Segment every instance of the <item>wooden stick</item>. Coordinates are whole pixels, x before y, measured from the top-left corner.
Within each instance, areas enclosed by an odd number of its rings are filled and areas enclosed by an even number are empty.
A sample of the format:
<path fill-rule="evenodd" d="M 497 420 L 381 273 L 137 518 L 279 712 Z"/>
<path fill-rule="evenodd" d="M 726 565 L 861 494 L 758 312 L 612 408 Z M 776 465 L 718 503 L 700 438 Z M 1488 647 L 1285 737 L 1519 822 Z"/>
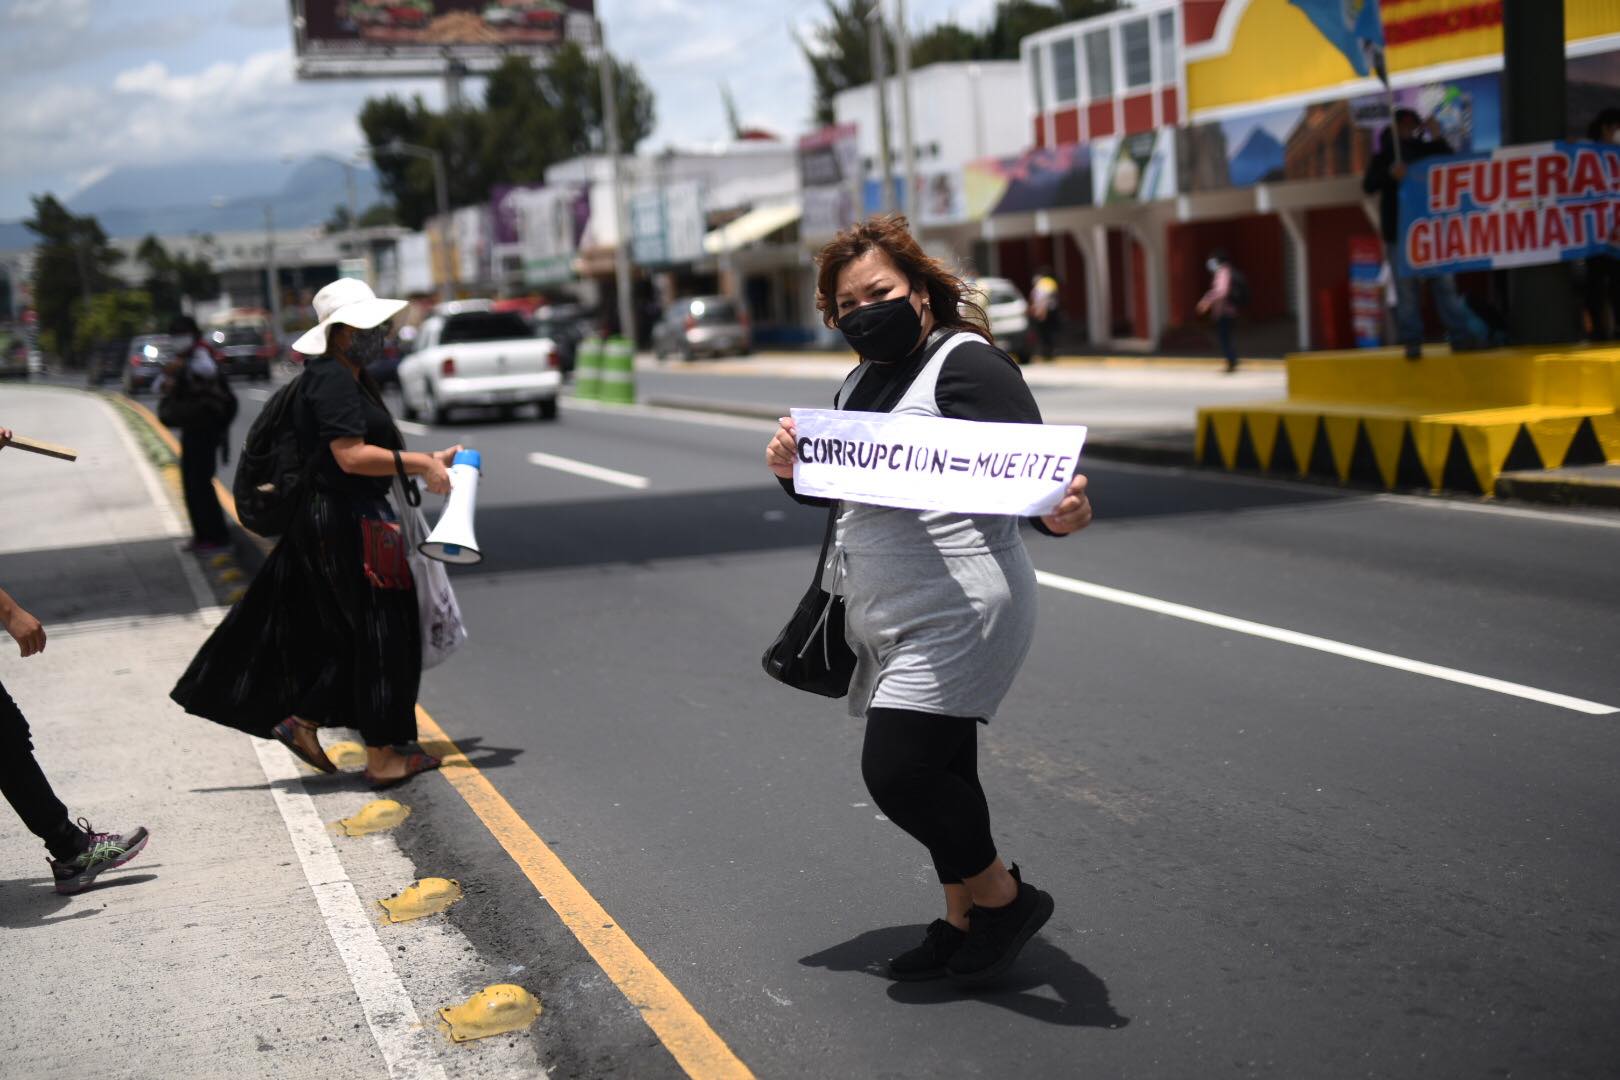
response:
<path fill-rule="evenodd" d="M 6 445 L 12 447 L 32 453 L 68 461 L 76 461 L 78 453 L 75 449 L 50 443 L 28 439 L 14 434 Z"/>

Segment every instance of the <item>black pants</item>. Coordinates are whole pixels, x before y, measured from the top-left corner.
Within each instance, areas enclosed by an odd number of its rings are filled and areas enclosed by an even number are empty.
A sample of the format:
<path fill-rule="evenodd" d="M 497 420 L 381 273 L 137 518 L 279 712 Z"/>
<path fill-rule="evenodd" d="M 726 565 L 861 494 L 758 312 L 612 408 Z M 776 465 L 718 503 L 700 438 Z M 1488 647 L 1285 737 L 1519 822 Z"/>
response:
<path fill-rule="evenodd" d="M 1586 291 L 1585 304 L 1591 323 L 1591 341 L 1609 341 L 1620 335 L 1620 259 L 1606 256 L 1595 256 L 1586 260 Z"/>
<path fill-rule="evenodd" d="M 1225 359 L 1228 371 L 1235 371 L 1238 366 L 1238 358 L 1233 335 L 1235 323 L 1235 317 L 1231 315 L 1222 315 L 1216 319 L 1216 327 L 1222 353 Z"/>
<path fill-rule="evenodd" d="M 987 869 L 996 858 L 987 802 L 976 771 L 977 719 L 950 717 L 897 709 L 869 709 L 862 758 L 862 775 L 876 804 L 889 819 L 928 848 L 942 884 L 956 884 Z"/>
<path fill-rule="evenodd" d="M 193 530 L 193 540 L 198 543 L 225 545 L 230 541 L 224 516 L 213 487 L 215 468 L 223 433 L 208 429 L 183 429 L 181 439 L 181 470 L 184 499 Z"/>
<path fill-rule="evenodd" d="M 55 794 L 34 756 L 28 724 L 17 705 L 0 683 L 0 790 L 29 830 L 45 842 L 52 856 L 60 861 L 75 858 L 83 849 L 83 832 L 70 822 L 67 810 Z"/>
<path fill-rule="evenodd" d="M 1059 316 L 1054 312 L 1035 322 L 1035 330 L 1042 356 L 1048 361 L 1052 361 L 1055 357 L 1059 325 Z"/>

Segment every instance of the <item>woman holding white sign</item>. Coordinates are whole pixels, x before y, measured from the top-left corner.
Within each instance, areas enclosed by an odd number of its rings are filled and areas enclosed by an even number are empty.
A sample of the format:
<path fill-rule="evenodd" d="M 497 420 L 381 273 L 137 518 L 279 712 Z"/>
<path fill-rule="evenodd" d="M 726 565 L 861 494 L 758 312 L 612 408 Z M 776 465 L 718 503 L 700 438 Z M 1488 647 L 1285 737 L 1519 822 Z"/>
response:
<path fill-rule="evenodd" d="M 976 768 L 977 728 L 994 716 L 1029 648 L 1035 625 L 1035 579 L 1016 517 L 843 504 L 836 523 L 831 589 L 845 599 L 845 636 L 856 656 L 849 711 L 867 720 L 861 767 L 868 789 L 886 816 L 928 848 L 944 890 L 945 915 L 930 926 L 924 942 L 889 961 L 891 977 L 909 981 L 948 976 L 963 982 L 982 982 L 1003 972 L 1053 912 L 1053 899 L 1002 864 L 992 837 L 988 806 Z M 840 409 L 993 422 L 1041 423 L 1040 413 L 1014 361 L 992 344 L 980 309 L 967 298 L 966 285 L 918 246 L 902 216 L 873 218 L 838 235 L 818 258 L 818 307 L 862 359 L 834 399 Z M 1048 535 L 1068 535 L 1091 522 L 1085 477 L 1076 474 L 1053 512 L 1031 523 Z M 766 449 L 767 465 L 797 500 L 815 505 L 829 505 L 793 492 L 796 426 L 786 418 Z"/>

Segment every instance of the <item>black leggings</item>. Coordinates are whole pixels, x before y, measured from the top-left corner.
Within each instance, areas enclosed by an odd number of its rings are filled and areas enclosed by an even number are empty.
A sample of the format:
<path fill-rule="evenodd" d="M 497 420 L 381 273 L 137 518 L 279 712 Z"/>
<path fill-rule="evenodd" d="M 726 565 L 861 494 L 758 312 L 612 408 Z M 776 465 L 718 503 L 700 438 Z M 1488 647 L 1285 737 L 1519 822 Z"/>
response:
<path fill-rule="evenodd" d="M 29 830 L 45 842 L 52 856 L 59 861 L 75 858 L 84 848 L 84 833 L 70 822 L 67 810 L 55 794 L 34 756 L 28 723 L 4 687 L 0 684 L 0 789 Z"/>
<path fill-rule="evenodd" d="M 869 709 L 862 758 L 862 774 L 871 796 L 887 817 L 928 848 L 941 883 L 956 884 L 987 869 L 996 858 L 987 802 L 978 778 L 976 762 L 977 720 L 887 708 Z"/>

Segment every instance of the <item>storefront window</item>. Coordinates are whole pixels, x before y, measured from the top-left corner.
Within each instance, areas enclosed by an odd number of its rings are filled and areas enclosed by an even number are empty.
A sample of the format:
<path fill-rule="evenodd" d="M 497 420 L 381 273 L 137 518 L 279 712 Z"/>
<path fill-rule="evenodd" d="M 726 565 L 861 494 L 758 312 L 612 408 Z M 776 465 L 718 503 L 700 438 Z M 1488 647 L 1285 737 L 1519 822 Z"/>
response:
<path fill-rule="evenodd" d="M 1092 99 L 1107 99 L 1113 96 L 1112 54 L 1107 28 L 1089 32 L 1085 37 L 1086 66 L 1089 95 Z"/>
<path fill-rule="evenodd" d="M 1045 92 L 1041 59 L 1041 50 L 1037 47 L 1033 47 L 1028 50 L 1029 67 L 1031 78 L 1032 99 L 1037 113 L 1043 113 L 1046 109 Z"/>
<path fill-rule="evenodd" d="M 1072 103 L 1078 98 L 1078 76 L 1075 49 L 1075 39 L 1065 38 L 1051 45 L 1051 60 L 1053 73 L 1055 101 L 1059 104 Z"/>
<path fill-rule="evenodd" d="M 1135 89 L 1149 85 L 1153 81 L 1152 50 L 1149 22 L 1145 19 L 1122 23 L 1122 50 L 1127 87 Z"/>

